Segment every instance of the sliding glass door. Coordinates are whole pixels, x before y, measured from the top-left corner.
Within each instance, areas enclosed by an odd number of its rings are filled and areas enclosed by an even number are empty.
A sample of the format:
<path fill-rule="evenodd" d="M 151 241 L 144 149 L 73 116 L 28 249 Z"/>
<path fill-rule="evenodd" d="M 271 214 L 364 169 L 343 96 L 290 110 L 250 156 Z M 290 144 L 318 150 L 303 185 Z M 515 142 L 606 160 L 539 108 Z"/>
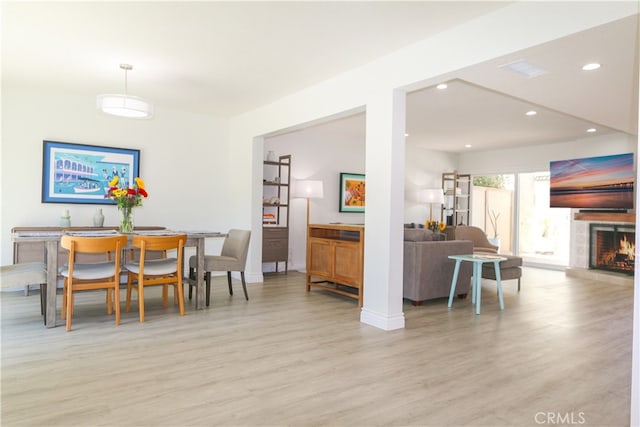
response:
<path fill-rule="evenodd" d="M 518 254 L 523 257 L 523 261 L 531 265 L 537 265 L 551 267 L 565 267 L 569 265 L 570 232 L 570 209 L 562 208 L 549 208 L 549 172 L 536 172 L 534 173 L 523 173 L 518 175 L 518 201 L 519 211 L 518 234 Z"/>
<path fill-rule="evenodd" d="M 477 226 L 483 229 L 488 237 L 499 239 L 500 253 L 520 255 L 526 265 L 554 268 L 563 268 L 569 265 L 570 209 L 556 208 L 549 208 L 549 172 L 537 172 L 531 173 L 473 176 L 471 225 Z"/>

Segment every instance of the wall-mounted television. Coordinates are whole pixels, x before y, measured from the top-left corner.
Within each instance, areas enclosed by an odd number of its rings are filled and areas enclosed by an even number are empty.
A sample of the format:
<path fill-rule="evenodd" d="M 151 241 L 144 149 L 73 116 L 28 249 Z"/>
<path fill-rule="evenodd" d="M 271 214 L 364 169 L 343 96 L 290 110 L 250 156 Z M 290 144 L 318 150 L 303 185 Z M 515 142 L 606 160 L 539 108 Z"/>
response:
<path fill-rule="evenodd" d="M 597 210 L 623 210 L 634 209 L 634 184 L 635 180 L 634 157 L 633 153 L 554 161 L 550 161 L 550 207 L 558 207 L 579 208 Z"/>

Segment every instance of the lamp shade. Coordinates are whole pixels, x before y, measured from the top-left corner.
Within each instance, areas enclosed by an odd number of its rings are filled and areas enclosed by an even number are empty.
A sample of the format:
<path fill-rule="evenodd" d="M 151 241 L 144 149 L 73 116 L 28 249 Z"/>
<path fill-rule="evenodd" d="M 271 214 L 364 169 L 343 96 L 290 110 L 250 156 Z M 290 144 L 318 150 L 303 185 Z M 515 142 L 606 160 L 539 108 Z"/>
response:
<path fill-rule="evenodd" d="M 423 203 L 427 203 L 444 204 L 444 196 L 443 189 L 439 188 L 434 189 L 423 189 L 418 192 L 418 202 Z"/>
<path fill-rule="evenodd" d="M 103 112 L 109 114 L 123 117 L 138 118 L 150 118 L 153 114 L 153 105 L 145 99 L 139 97 L 121 94 L 106 94 L 97 96 L 97 108 Z"/>
<path fill-rule="evenodd" d="M 323 182 L 319 180 L 296 180 L 292 196 L 298 198 L 323 198 Z"/>

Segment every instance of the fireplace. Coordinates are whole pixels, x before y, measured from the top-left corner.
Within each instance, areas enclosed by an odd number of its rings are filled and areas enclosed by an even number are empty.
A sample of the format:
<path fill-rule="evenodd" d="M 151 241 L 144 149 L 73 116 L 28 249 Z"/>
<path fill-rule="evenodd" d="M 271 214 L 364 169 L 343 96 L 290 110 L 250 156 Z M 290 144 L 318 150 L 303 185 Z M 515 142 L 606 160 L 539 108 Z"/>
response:
<path fill-rule="evenodd" d="M 598 269 L 634 275 L 635 251 L 635 226 L 631 224 L 590 224 L 590 252 L 589 267 L 593 269 Z"/>

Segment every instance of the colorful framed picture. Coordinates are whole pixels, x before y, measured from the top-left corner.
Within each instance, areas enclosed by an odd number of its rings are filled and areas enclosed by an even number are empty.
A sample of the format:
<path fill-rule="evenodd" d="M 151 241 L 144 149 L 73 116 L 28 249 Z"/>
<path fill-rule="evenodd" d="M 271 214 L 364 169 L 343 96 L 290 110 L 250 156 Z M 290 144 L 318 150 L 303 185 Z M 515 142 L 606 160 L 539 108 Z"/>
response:
<path fill-rule="evenodd" d="M 105 198 L 109 187 L 108 183 L 117 175 L 122 187 L 134 182 L 134 178 L 139 176 L 139 150 L 77 144 L 44 140 L 43 145 L 43 164 L 42 203 L 116 204 L 113 200 Z"/>
<path fill-rule="evenodd" d="M 344 173 L 340 173 L 340 191 L 339 212 L 364 212 L 365 208 L 365 174 Z"/>

